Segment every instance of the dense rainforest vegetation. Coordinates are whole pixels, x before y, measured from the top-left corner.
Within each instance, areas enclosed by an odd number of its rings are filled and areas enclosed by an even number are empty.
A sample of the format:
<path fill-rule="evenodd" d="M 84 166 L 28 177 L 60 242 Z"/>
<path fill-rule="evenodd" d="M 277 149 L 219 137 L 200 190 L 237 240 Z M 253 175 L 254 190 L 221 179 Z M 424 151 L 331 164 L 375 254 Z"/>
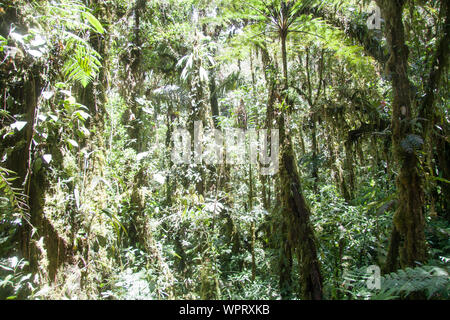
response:
<path fill-rule="evenodd" d="M 393 0 L 360 1 L 346 0 L 161 0 L 0 0 L 0 299 L 448 299 L 450 290 L 450 124 L 449 65 L 450 5 L 449 1 Z"/>

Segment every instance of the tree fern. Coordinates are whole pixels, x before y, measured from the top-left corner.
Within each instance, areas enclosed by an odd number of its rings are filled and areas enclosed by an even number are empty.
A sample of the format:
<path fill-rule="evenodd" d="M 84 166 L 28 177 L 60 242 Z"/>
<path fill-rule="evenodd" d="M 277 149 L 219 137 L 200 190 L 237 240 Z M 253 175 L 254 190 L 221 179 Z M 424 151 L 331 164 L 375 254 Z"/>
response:
<path fill-rule="evenodd" d="M 67 80 L 79 82 L 84 88 L 89 83 L 93 81 L 101 66 L 100 59 L 102 58 L 86 39 L 94 33 L 104 34 L 104 28 L 85 5 L 80 1 L 61 1 L 47 3 L 43 5 L 42 9 L 49 13 L 42 16 L 41 22 L 51 29 L 52 37 L 61 43 L 64 49 L 65 63 L 64 61 L 63 71 Z"/>

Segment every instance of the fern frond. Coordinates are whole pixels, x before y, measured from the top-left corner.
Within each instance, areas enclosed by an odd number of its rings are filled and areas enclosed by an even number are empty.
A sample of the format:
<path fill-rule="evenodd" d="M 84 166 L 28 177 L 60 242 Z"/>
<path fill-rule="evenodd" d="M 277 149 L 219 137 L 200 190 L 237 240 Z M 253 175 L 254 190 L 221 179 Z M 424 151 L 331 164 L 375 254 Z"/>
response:
<path fill-rule="evenodd" d="M 80 83 L 85 88 L 89 83 L 93 81 L 99 70 L 101 66 L 100 55 L 94 50 L 87 46 L 79 45 L 75 47 L 75 51 L 73 55 L 67 60 L 63 68 L 63 71 L 68 80 L 72 81 L 76 81 Z"/>
<path fill-rule="evenodd" d="M 14 172 L 0 166 L 0 191 L 3 195 L 9 202 L 12 207 L 18 209 L 21 214 L 26 214 L 27 205 L 25 200 L 25 196 L 18 189 L 13 187 L 12 182 L 17 178 L 12 176 Z"/>
<path fill-rule="evenodd" d="M 440 267 L 427 265 L 429 266 L 421 266 L 414 268 L 401 269 L 395 272 L 382 276 L 380 280 L 380 289 L 369 289 L 367 285 L 367 280 L 370 275 L 366 272 L 365 268 L 363 268 L 347 271 L 344 276 L 345 283 L 344 284 L 344 292 L 351 295 L 353 299 L 391 300 L 394 299 L 406 298 L 413 293 L 425 293 L 427 299 L 448 299 L 450 288 L 450 280 L 448 271 Z"/>
<path fill-rule="evenodd" d="M 438 298 L 442 298 L 450 292 L 450 280 L 448 272 L 442 268 L 434 266 L 422 266 L 414 268 L 408 268 L 383 276 L 381 282 L 381 291 L 371 298 L 376 299 L 380 299 L 388 294 L 405 297 L 416 292 L 422 292 L 426 293 L 427 298 L 430 299 L 434 297 Z"/>

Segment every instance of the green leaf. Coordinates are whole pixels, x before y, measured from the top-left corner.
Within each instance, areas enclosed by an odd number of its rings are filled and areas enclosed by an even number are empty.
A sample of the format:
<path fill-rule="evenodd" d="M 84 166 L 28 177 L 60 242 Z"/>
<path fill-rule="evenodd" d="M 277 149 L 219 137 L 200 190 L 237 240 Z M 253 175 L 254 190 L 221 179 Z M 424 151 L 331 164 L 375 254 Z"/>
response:
<path fill-rule="evenodd" d="M 450 181 L 446 179 L 439 177 L 432 177 L 432 180 L 435 180 L 449 184 L 450 184 Z"/>
<path fill-rule="evenodd" d="M 70 145 L 71 147 L 75 147 L 77 148 L 79 146 L 77 142 L 76 141 L 72 139 L 68 139 L 67 141 Z"/>
<path fill-rule="evenodd" d="M 77 116 L 80 120 L 84 121 L 86 120 L 91 116 L 88 113 L 82 110 L 79 110 L 75 111 L 73 115 Z"/>
<path fill-rule="evenodd" d="M 127 231 L 123 224 L 120 221 L 118 217 L 111 209 L 107 208 L 103 209 L 102 208 L 102 212 L 108 216 L 111 220 L 112 225 L 113 224 L 116 229 L 117 233 L 119 232 L 120 228 L 123 230 L 126 235 L 128 235 Z"/>
<path fill-rule="evenodd" d="M 27 123 L 26 121 L 16 121 L 15 123 L 11 124 L 11 128 L 16 129 L 19 131 L 20 131 L 24 128 Z"/>
<path fill-rule="evenodd" d="M 101 24 L 97 19 L 95 16 L 94 16 L 89 12 L 85 12 L 83 13 L 85 17 L 94 28 L 97 32 L 102 34 L 104 33 L 104 29 Z"/>
<path fill-rule="evenodd" d="M 87 128 L 83 127 L 80 127 L 77 132 L 79 136 L 83 138 L 86 137 L 90 136 L 90 132 Z"/>

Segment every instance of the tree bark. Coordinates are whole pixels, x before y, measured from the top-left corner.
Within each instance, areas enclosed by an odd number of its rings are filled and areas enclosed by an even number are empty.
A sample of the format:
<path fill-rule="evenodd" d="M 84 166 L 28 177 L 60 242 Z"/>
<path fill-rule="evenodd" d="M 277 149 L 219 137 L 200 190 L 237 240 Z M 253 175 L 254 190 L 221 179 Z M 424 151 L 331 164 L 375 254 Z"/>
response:
<path fill-rule="evenodd" d="M 403 10 L 406 0 L 393 1 L 389 0 L 376 0 L 379 6 L 386 23 L 385 31 L 390 54 L 387 66 L 392 78 L 393 97 L 392 106 L 392 139 L 394 157 L 400 169 L 397 179 L 397 188 L 399 196 L 399 204 L 394 216 L 394 233 L 391 239 L 396 240 L 398 231 L 399 248 L 398 252 L 401 267 L 413 267 L 426 261 L 427 253 L 424 229 L 425 225 L 423 210 L 423 189 L 422 180 L 417 167 L 418 161 L 414 148 L 408 145 L 409 141 L 414 138 L 411 123 L 412 110 L 411 85 L 408 76 L 408 48 L 405 42 L 404 26 L 402 20 Z M 392 252 L 387 263 L 388 267 L 395 265 L 396 253 Z M 390 249 L 395 250 L 394 243 Z"/>
<path fill-rule="evenodd" d="M 307 205 L 302 192 L 300 178 L 297 170 L 291 136 L 289 133 L 289 118 L 292 106 L 287 95 L 287 91 L 289 87 L 288 76 L 287 55 L 286 42 L 287 32 L 282 31 L 280 35 L 283 70 L 283 80 L 284 86 L 282 102 L 288 106 L 286 112 L 280 112 L 279 120 L 280 142 L 280 168 L 279 172 L 281 191 L 280 189 L 283 214 L 289 227 L 288 234 L 288 241 L 300 257 L 300 283 L 303 299 L 310 299 L 319 300 L 323 298 L 323 289 L 321 272 L 317 254 L 315 235 L 310 222 L 310 211 Z"/>

